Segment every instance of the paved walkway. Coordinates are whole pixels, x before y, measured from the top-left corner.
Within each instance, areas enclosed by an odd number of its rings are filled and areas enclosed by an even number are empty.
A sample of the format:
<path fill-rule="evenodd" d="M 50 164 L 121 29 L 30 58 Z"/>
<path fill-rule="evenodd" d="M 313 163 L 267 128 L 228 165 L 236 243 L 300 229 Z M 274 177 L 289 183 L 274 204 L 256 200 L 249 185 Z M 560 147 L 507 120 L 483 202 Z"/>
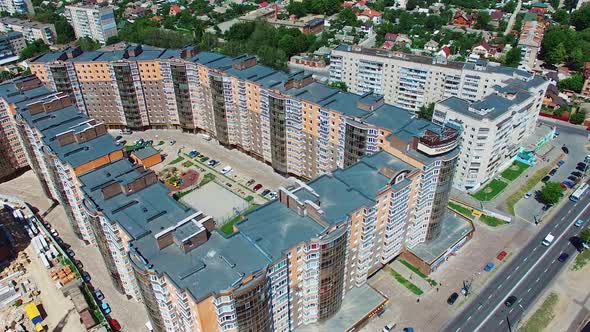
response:
<path fill-rule="evenodd" d="M 418 275 L 403 264 L 397 259 L 388 265 L 390 267 L 422 290 L 425 293 L 429 292 L 432 288 L 429 282 Z"/>
<path fill-rule="evenodd" d="M 520 11 L 522 3 L 522 0 L 519 0 L 516 6 L 514 11 L 511 15 L 505 31 L 504 30 L 504 35 L 508 34 L 511 32 L 517 16 Z"/>

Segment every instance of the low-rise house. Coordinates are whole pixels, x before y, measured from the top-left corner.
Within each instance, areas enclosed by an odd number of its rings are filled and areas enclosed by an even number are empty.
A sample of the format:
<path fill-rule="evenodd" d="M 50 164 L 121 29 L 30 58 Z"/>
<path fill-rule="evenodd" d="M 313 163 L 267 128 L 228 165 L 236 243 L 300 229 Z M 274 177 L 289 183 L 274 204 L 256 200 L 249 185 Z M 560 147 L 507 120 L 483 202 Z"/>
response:
<path fill-rule="evenodd" d="M 471 27 L 476 21 L 476 19 L 474 15 L 464 13 L 463 11 L 459 10 L 457 10 L 454 15 L 453 19 L 452 20 L 452 25 L 460 27 Z"/>
<path fill-rule="evenodd" d="M 356 14 L 358 19 L 363 22 L 367 22 L 370 21 L 374 24 L 381 24 L 382 14 L 378 11 L 370 9 L 368 9 L 364 11 Z"/>
<path fill-rule="evenodd" d="M 424 49 L 431 52 L 435 52 L 439 47 L 439 43 L 433 40 L 429 40 L 424 46 Z"/>

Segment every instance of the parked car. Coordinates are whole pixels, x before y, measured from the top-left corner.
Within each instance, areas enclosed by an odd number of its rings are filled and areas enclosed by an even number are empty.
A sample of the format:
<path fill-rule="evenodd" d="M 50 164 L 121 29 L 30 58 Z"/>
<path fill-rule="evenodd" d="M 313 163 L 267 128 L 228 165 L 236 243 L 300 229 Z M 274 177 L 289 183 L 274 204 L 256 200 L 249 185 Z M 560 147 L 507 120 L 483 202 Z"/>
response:
<path fill-rule="evenodd" d="M 262 184 L 256 184 L 253 188 L 254 191 L 257 191 L 262 188 Z"/>
<path fill-rule="evenodd" d="M 272 200 L 274 200 L 278 198 L 278 194 L 275 192 L 270 192 L 268 195 L 268 197 Z"/>
<path fill-rule="evenodd" d="M 212 166 L 215 167 L 219 166 L 221 163 L 219 161 L 215 160 Z"/>
<path fill-rule="evenodd" d="M 228 165 L 224 167 L 220 172 L 221 174 L 225 174 L 229 173 L 234 169 L 230 166 Z"/>
<path fill-rule="evenodd" d="M 586 167 L 584 166 L 582 166 L 578 165 L 577 167 L 576 165 L 576 170 L 581 171 L 579 172 L 584 172 L 586 171 Z"/>
<path fill-rule="evenodd" d="M 455 292 L 453 293 L 448 297 L 447 302 L 449 305 L 453 305 L 458 298 L 459 297 L 458 293 Z"/>
<path fill-rule="evenodd" d="M 66 254 L 70 257 L 75 257 L 75 253 L 72 249 L 68 248 L 66 251 Z"/>
<path fill-rule="evenodd" d="M 569 154 L 569 150 L 564 144 L 561 149 L 562 149 L 562 150 L 565 154 Z"/>
<path fill-rule="evenodd" d="M 247 181 L 246 186 L 252 186 L 250 185 L 254 184 L 255 180 L 253 179 L 249 179 L 251 180 Z"/>
<path fill-rule="evenodd" d="M 504 303 L 506 307 L 511 307 L 517 301 L 517 297 L 513 295 L 512 295 L 507 298 L 507 299 Z"/>
<path fill-rule="evenodd" d="M 201 157 L 200 161 L 203 162 L 203 163 L 208 161 L 209 159 L 209 157 L 204 156 L 202 157 Z"/>
<path fill-rule="evenodd" d="M 120 331 L 121 330 L 121 326 L 119 322 L 115 319 L 110 319 L 109 322 L 111 326 L 112 329 L 116 332 Z"/>
<path fill-rule="evenodd" d="M 564 186 L 568 188 L 571 188 L 576 184 L 570 180 L 566 180 L 562 182 L 561 181 L 562 187 Z"/>
<path fill-rule="evenodd" d="M 507 256 L 507 252 L 506 251 L 502 251 L 497 255 L 497 259 L 501 261 L 502 260 Z"/>
<path fill-rule="evenodd" d="M 97 300 L 99 301 L 103 301 L 104 299 L 104 295 L 100 289 L 96 289 L 94 292 L 94 294 Z"/>
<path fill-rule="evenodd" d="M 81 270 L 83 268 L 83 264 L 82 262 L 78 260 L 74 260 L 74 262 L 77 268 Z"/>
<path fill-rule="evenodd" d="M 550 176 L 552 176 L 556 174 L 557 170 L 558 169 L 552 169 L 549 173 Z"/>
<path fill-rule="evenodd" d="M 484 271 L 488 272 L 492 270 L 494 266 L 494 263 L 493 262 L 489 262 L 484 268 Z"/>
<path fill-rule="evenodd" d="M 216 161 L 214 159 L 210 159 L 212 160 L 209 160 L 207 164 L 210 166 L 213 166 L 214 165 Z"/>
<path fill-rule="evenodd" d="M 89 273 L 85 271 L 84 270 L 81 274 L 82 277 L 85 282 L 89 282 L 91 281 L 91 277 Z"/>
<path fill-rule="evenodd" d="M 559 160 L 557 164 L 558 166 L 562 166 L 565 162 L 564 160 Z"/>
<path fill-rule="evenodd" d="M 543 206 L 542 210 L 545 211 L 549 210 L 553 205 L 554 204 L 547 204 Z"/>
<path fill-rule="evenodd" d="M 101 309 L 105 315 L 109 315 L 111 313 L 111 309 L 109 305 L 107 304 L 109 303 L 103 302 L 101 305 Z"/>
<path fill-rule="evenodd" d="M 575 221 L 574 226 L 577 227 L 581 227 L 583 224 L 583 220 L 581 219 L 579 219 Z"/>
<path fill-rule="evenodd" d="M 193 149 L 194 150 L 191 150 L 188 154 L 190 158 L 195 158 L 199 156 L 199 152 L 198 151 Z"/>
<path fill-rule="evenodd" d="M 546 182 L 548 182 L 551 178 L 551 176 L 549 175 L 545 175 L 547 176 L 543 177 L 541 181 L 545 183 Z"/>
<path fill-rule="evenodd" d="M 554 137 L 558 137 L 560 133 L 557 131 L 556 132 L 555 130 Z"/>
<path fill-rule="evenodd" d="M 122 139 L 123 137 L 119 135 L 115 137 L 115 140 L 118 141 Z"/>
<path fill-rule="evenodd" d="M 145 142 L 145 145 L 152 146 L 153 144 L 153 140 L 149 140 Z"/>
<path fill-rule="evenodd" d="M 579 178 L 575 176 L 571 175 L 566 179 L 573 181 L 575 183 L 577 183 L 579 180 Z"/>
<path fill-rule="evenodd" d="M 584 162 L 579 162 L 578 161 L 577 166 L 586 167 L 587 167 L 587 164 Z"/>
<path fill-rule="evenodd" d="M 265 189 L 261 194 L 262 196 L 266 196 L 269 192 L 270 194 L 270 190 L 269 189 Z"/>
<path fill-rule="evenodd" d="M 389 332 L 393 330 L 395 328 L 396 324 L 394 323 L 390 323 L 386 325 L 382 330 L 382 332 Z"/>
<path fill-rule="evenodd" d="M 558 258 L 559 263 L 560 262 L 564 262 L 569 258 L 569 254 L 568 254 L 564 252 L 563 253 L 562 252 Z"/>
<path fill-rule="evenodd" d="M 527 192 L 524 196 L 525 199 L 529 199 L 532 195 L 532 193 L 531 192 Z"/>

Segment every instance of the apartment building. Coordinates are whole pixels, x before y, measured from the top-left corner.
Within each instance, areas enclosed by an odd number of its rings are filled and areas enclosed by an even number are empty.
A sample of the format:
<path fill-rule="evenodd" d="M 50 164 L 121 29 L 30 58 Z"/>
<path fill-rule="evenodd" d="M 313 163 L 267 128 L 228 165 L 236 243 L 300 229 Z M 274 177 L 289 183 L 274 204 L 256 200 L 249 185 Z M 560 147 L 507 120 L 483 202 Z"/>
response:
<path fill-rule="evenodd" d="M 74 233 L 88 244 L 94 244 L 95 240 L 90 224 L 82 208 L 83 195 L 79 187 L 77 176 L 95 168 L 123 157 L 121 147 L 115 144 L 112 137 L 107 135 L 106 126 L 78 111 L 72 98 L 63 92 L 51 92 L 34 77 L 27 77 L 1 85 L 0 92 L 4 106 L 12 116 L 7 122 L 14 126 L 17 133 L 15 142 L 25 153 L 28 164 L 38 175 L 45 193 L 63 206 Z M 19 112 L 24 108 L 28 112 Z"/>
<path fill-rule="evenodd" d="M 433 118 L 434 122 L 442 125 L 451 123 L 462 128 L 462 145 L 454 179 L 454 187 L 466 191 L 475 190 L 492 178 L 500 171 L 507 167 L 517 155 L 527 139 L 535 130 L 538 114 L 542 106 L 545 92 L 549 83 L 540 76 L 527 75 L 517 79 L 512 79 L 504 82 L 506 86 L 495 86 L 493 93 L 474 103 L 455 97 L 450 97 L 436 104 Z"/>
<path fill-rule="evenodd" d="M 448 61 L 442 52 L 433 57 L 415 55 L 379 49 L 370 49 L 357 46 L 341 45 L 332 51 L 330 61 L 330 80 L 344 82 L 351 92 L 358 93 L 372 92 L 384 95 L 386 102 L 416 112 L 421 106 L 436 102 L 451 97 L 457 97 L 474 102 L 493 92 L 495 85 L 504 85 L 504 81 L 511 79 L 516 75 L 522 75 L 522 71 L 507 67 L 499 66 L 480 59 L 474 63 L 468 63 Z"/>
<path fill-rule="evenodd" d="M 25 19 L 21 19 L 12 17 L 0 17 L 0 32 L 4 33 L 8 33 L 13 31 L 22 33 L 27 42 L 32 42 L 39 39 L 42 40 L 45 44 L 50 45 L 54 44 L 56 40 L 56 32 L 53 24 L 42 23 Z"/>
<path fill-rule="evenodd" d="M 17 132 L 17 128 L 12 120 L 14 113 L 5 99 L 0 98 L 0 180 L 4 180 L 16 174 L 20 171 L 26 170 L 29 164 L 28 163 L 26 155 Z"/>
<path fill-rule="evenodd" d="M 53 89 L 67 93 L 75 98 L 79 109 L 112 128 L 127 127 L 134 129 L 155 128 L 175 128 L 191 132 L 206 132 L 226 147 L 239 149 L 271 165 L 279 173 L 292 175 L 304 179 L 311 179 L 335 169 L 352 165 L 364 155 L 384 149 L 420 169 L 426 169 L 430 172 L 427 181 L 422 182 L 420 230 L 412 234 L 413 245 L 435 238 L 440 231 L 441 211 L 444 211 L 449 169 L 453 169 L 457 151 L 455 147 L 458 133 L 454 128 L 433 126 L 431 122 L 415 118 L 411 113 L 398 107 L 386 104 L 382 96 L 368 93 L 363 95 L 343 92 L 318 83 L 302 72 L 289 74 L 257 64 L 256 57 L 240 56 L 233 58 L 210 52 L 198 52 L 191 47 L 180 50 L 151 48 L 138 45 L 115 51 L 83 52 L 73 49 L 43 55 L 31 61 L 30 66 L 33 73 Z"/>
<path fill-rule="evenodd" d="M 22 15 L 30 15 L 34 14 L 34 8 L 30 0 L 0 0 L 0 11 L 7 12 L 11 15 L 19 14 Z"/>
<path fill-rule="evenodd" d="M 26 47 L 26 42 L 22 34 L 18 32 L 10 32 L 8 33 L 0 33 L 0 65 L 1 65 L 18 60 L 19 55 L 22 50 Z"/>
<path fill-rule="evenodd" d="M 347 166 L 322 175 L 307 184 L 301 182 L 290 188 L 280 188 L 278 199 L 247 214 L 235 227 L 235 233 L 228 237 L 215 230 L 215 221 L 200 212 L 177 203 L 153 171 L 131 163 L 106 132 L 106 126 L 77 109 L 74 98 L 64 92 L 49 92 L 36 78 L 27 77 L 0 85 L 0 95 L 10 110 L 30 163 L 43 184 L 45 191 L 63 205 L 75 231 L 80 237 L 97 246 L 117 288 L 129 297 L 144 302 L 155 331 L 235 331 L 245 329 L 260 331 L 288 331 L 299 326 L 325 321 L 337 313 L 346 294 L 353 289 L 364 285 L 368 276 L 401 253 L 404 249 L 438 235 L 440 223 L 444 214 L 458 148 L 458 131 L 412 117 L 409 112 L 384 104 L 382 96 L 346 94 L 356 107 L 370 114 L 366 119 L 350 120 L 347 148 L 359 157 L 347 159 Z M 378 143 L 366 136 L 375 122 L 389 122 L 393 125 L 370 134 L 384 138 L 382 151 L 363 152 L 362 144 Z M 282 131 L 277 120 L 273 134 Z M 276 104 L 271 112 L 278 112 Z"/>
<path fill-rule="evenodd" d="M 528 20 L 524 22 L 517 46 L 521 48 L 521 64 L 526 66 L 526 68 L 533 69 L 536 65 L 538 53 L 540 52 L 541 46 L 546 24 L 541 20 Z"/>
<path fill-rule="evenodd" d="M 72 26 L 73 26 L 75 34 L 77 38 L 89 37 L 99 42 L 104 45 L 108 38 L 115 36 L 118 34 L 117 28 L 114 15 L 113 8 L 109 6 L 87 5 L 71 5 L 65 7 L 65 15 Z"/>

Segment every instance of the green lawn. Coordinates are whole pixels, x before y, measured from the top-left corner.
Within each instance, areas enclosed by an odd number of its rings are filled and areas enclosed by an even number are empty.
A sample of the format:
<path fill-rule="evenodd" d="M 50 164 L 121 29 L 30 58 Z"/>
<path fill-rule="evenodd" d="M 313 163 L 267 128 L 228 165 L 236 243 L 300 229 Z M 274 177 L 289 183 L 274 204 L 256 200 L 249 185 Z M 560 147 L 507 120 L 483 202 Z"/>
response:
<path fill-rule="evenodd" d="M 430 278 L 429 277 L 429 276 L 423 273 L 417 268 L 410 263 L 404 260 L 400 260 L 402 259 L 398 260 L 405 266 L 409 269 L 411 270 L 419 276 L 427 281 L 433 286 L 437 286 L 438 284 L 436 281 Z"/>
<path fill-rule="evenodd" d="M 182 164 L 183 166 L 188 168 L 189 167 L 193 166 L 195 164 L 189 160 L 190 161 L 186 161 Z"/>
<path fill-rule="evenodd" d="M 238 214 L 231 219 L 218 229 L 220 229 L 224 234 L 229 235 L 233 234 L 234 230 L 233 229 L 233 225 L 242 219 L 243 216 L 248 213 L 255 209 L 260 205 L 257 204 L 252 204 L 252 205 L 242 212 Z"/>
<path fill-rule="evenodd" d="M 184 157 L 180 156 L 177 157 L 177 158 L 173 160 L 169 163 L 170 165 L 179 163 L 180 162 L 184 160 Z"/>
<path fill-rule="evenodd" d="M 209 182 L 213 181 L 216 177 L 215 174 L 211 173 L 208 173 L 204 175 L 202 180 L 200 181 L 199 186 L 200 188 Z"/>
<path fill-rule="evenodd" d="M 530 318 L 518 331 L 521 332 L 537 332 L 542 331 L 548 326 L 551 321 L 555 316 L 554 310 L 558 302 L 559 299 L 556 293 L 551 293 L 546 298 L 541 306 Z"/>
<path fill-rule="evenodd" d="M 573 265 L 571 266 L 571 270 L 575 271 L 579 270 L 587 264 L 590 260 L 590 250 L 584 250 L 583 252 L 577 255 Z"/>
<path fill-rule="evenodd" d="M 525 194 L 533 189 L 538 182 L 540 182 L 543 177 L 548 174 L 552 167 L 548 166 L 542 169 L 541 169 L 536 172 L 531 176 L 529 178 L 520 188 L 520 189 L 507 198 L 506 202 L 507 206 L 508 212 L 513 215 L 515 214 L 514 209 L 515 204 L 521 199 L 523 198 Z"/>
<path fill-rule="evenodd" d="M 502 220 L 491 216 L 485 215 L 481 215 L 480 217 L 480 221 L 481 221 L 488 225 L 488 226 L 495 227 L 506 224 L 506 222 Z"/>
<path fill-rule="evenodd" d="M 513 164 L 501 173 L 501 177 L 502 177 L 507 180 L 511 181 L 515 180 L 519 176 L 527 169 L 530 167 L 526 164 L 519 161 L 514 161 Z"/>
<path fill-rule="evenodd" d="M 507 185 L 507 183 L 503 181 L 497 179 L 493 179 L 490 183 L 488 183 L 485 187 L 478 191 L 474 194 L 472 196 L 478 200 L 483 201 L 489 201 L 499 194 Z"/>
<path fill-rule="evenodd" d="M 472 212 L 472 209 L 466 207 L 460 204 L 455 203 L 453 202 L 449 202 L 448 204 L 449 208 L 450 208 L 455 211 L 472 220 L 474 219 L 474 216 Z"/>
<path fill-rule="evenodd" d="M 413 293 L 418 296 L 423 294 L 423 291 L 417 286 L 405 278 L 400 274 L 391 268 L 390 271 L 391 273 L 397 281 Z"/>

